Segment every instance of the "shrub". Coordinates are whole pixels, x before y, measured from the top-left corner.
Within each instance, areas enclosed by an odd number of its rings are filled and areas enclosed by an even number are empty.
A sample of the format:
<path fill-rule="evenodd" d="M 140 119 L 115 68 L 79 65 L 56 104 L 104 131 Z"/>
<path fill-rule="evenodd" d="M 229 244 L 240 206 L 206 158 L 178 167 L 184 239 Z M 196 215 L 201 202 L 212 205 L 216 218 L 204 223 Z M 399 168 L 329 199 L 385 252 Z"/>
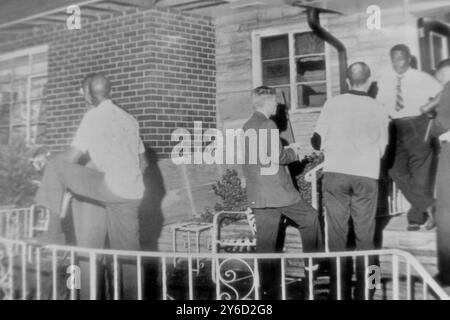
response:
<path fill-rule="evenodd" d="M 15 143 L 17 144 L 5 145 L 0 145 L 0 205 L 5 206 L 13 205 L 16 206 L 27 206 L 31 205 L 38 186 L 35 181 L 39 181 L 41 177 L 41 171 L 33 166 L 33 163 L 30 159 L 36 151 L 28 148 L 22 143 Z"/>
<path fill-rule="evenodd" d="M 324 158 L 323 153 L 313 153 L 306 156 L 302 159 L 301 163 L 303 167 L 302 173 L 296 177 L 297 183 L 299 187 L 299 191 L 301 195 L 304 200 L 311 204 L 312 200 L 311 183 L 305 180 L 305 174 L 323 162 Z M 317 190 L 321 191 L 322 187 L 322 180 L 323 174 L 321 170 L 318 174 Z M 321 192 L 318 193 L 321 194 Z"/>
<path fill-rule="evenodd" d="M 242 187 L 241 180 L 238 176 L 236 170 L 231 169 L 227 169 L 220 179 L 212 187 L 214 193 L 222 199 L 222 203 L 216 203 L 214 208 L 215 212 L 224 211 L 241 211 L 245 210 L 248 206 L 247 198 L 245 189 Z M 212 222 L 214 214 L 209 208 L 206 208 L 204 212 L 201 213 L 201 220 L 208 222 Z M 225 224 L 230 221 L 224 221 Z"/>
<path fill-rule="evenodd" d="M 224 175 L 212 187 L 216 195 L 222 199 L 222 203 L 216 203 L 215 208 L 214 208 L 216 212 L 224 210 L 227 211 L 242 211 L 246 209 L 248 205 L 245 189 L 242 187 L 240 178 L 238 177 L 238 173 L 234 170 L 227 169 Z M 312 154 L 305 156 L 300 162 L 301 173 L 296 176 L 297 185 L 299 186 L 299 192 L 304 200 L 311 204 L 312 197 L 311 194 L 311 183 L 305 180 L 305 174 L 312 169 L 323 162 L 324 158 L 322 153 L 312 153 Z M 214 212 L 209 208 L 205 208 L 205 211 L 201 213 L 201 221 L 212 222 Z M 318 174 L 318 190 L 321 190 L 322 186 L 322 174 L 321 170 Z M 323 201 L 320 197 L 318 201 Z M 322 194 L 319 191 L 319 196 Z M 232 220 L 228 220 L 229 223 Z"/>

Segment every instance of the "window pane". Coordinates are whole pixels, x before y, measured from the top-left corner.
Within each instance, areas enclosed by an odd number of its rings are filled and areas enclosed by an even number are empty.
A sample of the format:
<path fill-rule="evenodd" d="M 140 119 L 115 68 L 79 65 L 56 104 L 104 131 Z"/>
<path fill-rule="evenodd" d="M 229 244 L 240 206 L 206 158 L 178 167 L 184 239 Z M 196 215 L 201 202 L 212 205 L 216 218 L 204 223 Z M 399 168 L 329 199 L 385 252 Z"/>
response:
<path fill-rule="evenodd" d="M 299 33 L 294 35 L 295 41 L 295 55 L 303 55 L 315 53 L 324 53 L 324 41 L 319 38 L 312 32 L 305 32 L 303 33 Z"/>
<path fill-rule="evenodd" d="M 47 70 L 47 52 L 41 52 L 43 53 L 38 53 L 33 55 L 32 57 L 31 72 L 33 74 L 41 73 L 45 73 Z"/>
<path fill-rule="evenodd" d="M 45 77 L 39 77 L 31 78 L 31 99 L 43 98 L 45 86 L 47 82 L 47 77 L 43 76 Z"/>
<path fill-rule="evenodd" d="M 298 108 L 317 107 L 322 107 L 325 102 L 327 96 L 326 93 L 326 83 L 322 83 L 318 84 L 302 84 L 297 86 L 298 102 Z"/>
<path fill-rule="evenodd" d="M 278 85 L 289 84 L 290 79 L 289 64 L 289 59 L 282 59 L 284 60 L 271 61 L 267 62 L 263 62 L 263 84 L 267 86 L 273 86 Z"/>
<path fill-rule="evenodd" d="M 26 137 L 26 126 L 22 125 L 24 126 L 18 126 L 12 127 L 12 129 L 10 133 L 10 143 L 14 143 L 21 142 L 25 141 Z"/>
<path fill-rule="evenodd" d="M 26 78 L 24 79 L 17 80 L 13 82 L 11 87 L 12 93 L 12 101 L 17 102 L 26 102 L 27 88 L 27 82 Z"/>
<path fill-rule="evenodd" d="M 15 103 L 12 105 L 11 112 L 11 124 L 14 125 L 24 125 L 26 124 L 27 114 L 27 108 L 26 103 Z"/>
<path fill-rule="evenodd" d="M 288 107 L 290 107 L 290 87 L 288 86 L 284 87 L 279 87 L 275 88 L 277 95 L 277 103 L 287 103 Z M 285 101 L 287 102 L 284 102 L 283 95 L 284 94 Z"/>
<path fill-rule="evenodd" d="M 0 126 L 0 145 L 4 145 L 8 144 L 9 140 L 9 126 L 4 127 Z"/>
<path fill-rule="evenodd" d="M 296 59 L 297 71 L 297 82 L 316 81 L 326 80 L 325 61 L 324 56 L 311 56 L 309 57 L 300 58 Z"/>
<path fill-rule="evenodd" d="M 0 82 L 0 103 L 5 103 L 11 101 L 11 92 L 10 85 L 8 84 L 1 84 Z"/>
<path fill-rule="evenodd" d="M 433 56 L 431 57 L 432 59 L 432 65 L 434 69 L 438 63 L 444 59 L 448 58 L 448 39 L 444 36 L 439 34 L 433 33 L 431 33 L 431 43 Z"/>
<path fill-rule="evenodd" d="M 45 124 L 40 124 L 38 125 L 32 125 L 30 128 L 30 143 L 33 144 L 44 144 L 44 143 L 46 128 Z"/>
<path fill-rule="evenodd" d="M 279 58 L 287 58 L 289 55 L 288 34 L 284 35 L 262 38 L 261 41 L 261 54 L 262 60 L 274 59 Z"/>
<path fill-rule="evenodd" d="M 43 100 L 33 100 L 32 102 L 31 100 L 30 121 L 31 123 L 42 122 L 46 121 L 45 120 L 45 104 Z"/>
<path fill-rule="evenodd" d="M 26 76 L 29 74 L 29 57 L 27 54 L 26 56 L 18 57 L 14 59 L 14 72 L 13 72 L 15 77 Z"/>
<path fill-rule="evenodd" d="M 0 82 L 6 82 L 11 80 L 12 74 L 12 69 L 13 65 L 12 64 L 12 60 L 2 60 L 4 61 L 0 61 Z"/>
<path fill-rule="evenodd" d="M 10 106 L 9 104 L 4 102 L 0 102 L 0 126 L 9 126 L 10 110 Z"/>

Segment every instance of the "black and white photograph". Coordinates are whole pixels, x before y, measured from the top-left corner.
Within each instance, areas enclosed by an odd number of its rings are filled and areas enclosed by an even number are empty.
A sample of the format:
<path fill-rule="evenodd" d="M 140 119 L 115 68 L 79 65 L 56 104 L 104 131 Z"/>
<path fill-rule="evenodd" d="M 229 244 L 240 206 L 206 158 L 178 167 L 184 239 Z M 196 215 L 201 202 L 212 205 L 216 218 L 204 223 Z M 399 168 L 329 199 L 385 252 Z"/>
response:
<path fill-rule="evenodd" d="M 175 300 L 167 313 L 180 318 L 249 315 L 272 318 L 282 313 L 283 300 L 321 301 L 348 300 L 450 300 L 450 0 L 401 0 L 0 0 L 0 300 Z"/>

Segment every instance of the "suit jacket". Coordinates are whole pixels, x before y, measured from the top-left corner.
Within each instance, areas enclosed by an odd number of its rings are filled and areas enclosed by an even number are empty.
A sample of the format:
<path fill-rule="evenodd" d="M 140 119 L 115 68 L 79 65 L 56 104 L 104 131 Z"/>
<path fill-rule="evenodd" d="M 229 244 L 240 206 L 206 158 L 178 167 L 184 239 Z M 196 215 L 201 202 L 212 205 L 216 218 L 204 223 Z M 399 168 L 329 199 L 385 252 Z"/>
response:
<path fill-rule="evenodd" d="M 250 207 L 255 208 L 278 207 L 282 207 L 291 205 L 301 200 L 300 194 L 294 187 L 286 165 L 298 159 L 293 149 L 284 149 L 280 141 L 279 146 L 278 170 L 275 174 L 269 175 L 261 175 L 261 168 L 270 166 L 261 164 L 259 157 L 259 149 L 256 164 L 250 163 L 248 155 L 249 153 L 249 148 L 254 148 L 259 146 L 260 134 L 259 129 L 265 129 L 269 132 L 267 140 L 268 146 L 267 150 L 269 155 L 271 154 L 270 137 L 270 130 L 278 130 L 275 123 L 257 110 L 248 121 L 244 125 L 242 130 L 246 131 L 249 129 L 255 129 L 258 137 L 258 142 L 256 145 L 248 143 L 245 144 L 245 162 L 243 166 L 243 170 L 246 180 L 246 189 Z"/>

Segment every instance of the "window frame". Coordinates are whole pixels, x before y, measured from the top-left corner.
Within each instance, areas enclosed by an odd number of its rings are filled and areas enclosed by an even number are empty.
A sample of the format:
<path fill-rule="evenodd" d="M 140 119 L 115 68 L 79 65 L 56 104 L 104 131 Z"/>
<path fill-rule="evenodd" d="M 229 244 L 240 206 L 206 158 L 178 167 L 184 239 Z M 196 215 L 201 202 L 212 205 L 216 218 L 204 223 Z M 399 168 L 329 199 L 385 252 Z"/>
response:
<path fill-rule="evenodd" d="M 441 51 L 443 58 L 441 59 L 445 59 L 449 57 L 450 55 L 448 48 L 449 43 L 449 39 L 444 35 L 440 33 L 434 31 L 430 31 L 429 36 L 430 46 L 430 56 L 431 68 L 433 71 L 436 67 L 437 63 L 439 63 L 439 61 L 435 61 L 434 48 L 434 37 L 438 38 L 443 41 L 442 42 L 443 46 L 442 47 L 442 51 Z"/>
<path fill-rule="evenodd" d="M 307 26 L 306 22 L 291 25 L 272 27 L 252 31 L 251 35 L 252 47 L 252 74 L 253 88 L 262 85 L 262 73 L 261 42 L 261 38 L 266 37 L 288 34 L 290 82 L 289 83 L 291 107 L 289 111 L 290 114 L 299 113 L 307 113 L 320 112 L 323 107 L 318 107 L 298 108 L 298 104 L 297 85 L 302 82 L 297 83 L 297 75 L 295 59 L 296 59 L 295 51 L 294 34 L 305 32 L 311 32 L 311 29 Z M 325 60 L 325 68 L 327 99 L 328 99 L 332 96 L 331 92 L 332 88 L 330 66 L 330 48 L 327 42 L 324 41 L 324 51 L 323 55 Z M 325 18 L 322 25 L 326 26 L 327 22 Z M 317 56 L 321 54 L 310 54 L 313 56 Z M 315 81 L 309 81 L 306 83 L 313 82 Z M 294 108 L 291 106 L 297 106 Z"/>
<path fill-rule="evenodd" d="M 44 124 L 44 122 L 31 123 L 31 107 L 32 103 L 31 94 L 31 83 L 34 78 L 44 77 L 48 77 L 48 64 L 47 66 L 47 70 L 44 72 L 33 74 L 31 73 L 32 63 L 32 59 L 31 61 L 33 55 L 46 52 L 48 54 L 48 44 L 43 44 L 45 45 L 40 45 L 22 49 L 4 53 L 0 55 L 0 61 L 10 60 L 22 56 L 27 56 L 28 58 L 27 74 L 26 78 L 27 83 L 26 86 L 26 113 L 25 128 L 26 126 L 25 135 L 25 142 L 26 146 L 34 146 L 39 144 L 31 143 L 31 129 L 32 125 L 37 125 Z M 11 120 L 12 112 L 11 107 L 13 103 L 11 100 L 9 103 L 10 110 L 9 113 L 10 118 L 9 121 L 9 136 L 8 143 L 11 143 L 11 140 L 13 127 L 17 127 L 19 125 L 13 125 Z M 1 127 L 7 127 L 6 125 Z"/>

